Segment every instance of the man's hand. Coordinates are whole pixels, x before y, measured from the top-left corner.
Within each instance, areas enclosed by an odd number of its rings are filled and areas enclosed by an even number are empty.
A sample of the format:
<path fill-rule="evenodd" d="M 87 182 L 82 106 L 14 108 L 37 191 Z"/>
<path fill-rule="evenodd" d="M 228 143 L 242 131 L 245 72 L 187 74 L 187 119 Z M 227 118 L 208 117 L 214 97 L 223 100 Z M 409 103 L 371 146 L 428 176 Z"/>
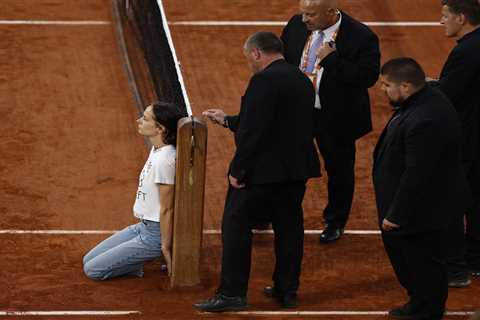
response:
<path fill-rule="evenodd" d="M 382 223 L 382 229 L 386 231 L 392 231 L 392 230 L 400 228 L 400 225 L 395 224 L 391 222 L 385 218 Z"/>
<path fill-rule="evenodd" d="M 229 181 L 232 186 L 233 187 L 237 189 L 240 189 L 245 187 L 245 184 L 240 184 L 236 178 L 231 175 L 229 175 Z"/>
<path fill-rule="evenodd" d="M 224 111 L 220 109 L 207 109 L 201 114 L 211 120 L 212 122 L 220 125 L 224 125 L 224 123 L 226 115 Z"/>
<path fill-rule="evenodd" d="M 317 50 L 317 58 L 318 58 L 320 62 L 324 59 L 331 53 L 335 51 L 336 51 L 336 47 L 335 42 L 331 41 L 332 42 L 324 42 Z"/>

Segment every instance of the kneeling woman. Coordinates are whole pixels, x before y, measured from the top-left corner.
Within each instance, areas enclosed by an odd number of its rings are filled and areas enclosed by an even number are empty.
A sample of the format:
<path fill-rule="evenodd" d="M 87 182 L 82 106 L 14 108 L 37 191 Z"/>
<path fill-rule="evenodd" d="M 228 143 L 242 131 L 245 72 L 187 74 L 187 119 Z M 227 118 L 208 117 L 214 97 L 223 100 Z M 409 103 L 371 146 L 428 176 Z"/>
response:
<path fill-rule="evenodd" d="M 84 272 L 90 279 L 103 280 L 123 275 L 143 276 L 143 266 L 145 262 L 160 257 L 163 253 L 169 272 L 171 268 L 171 251 L 174 199 L 174 185 L 175 175 L 177 122 L 183 115 L 172 104 L 157 103 L 148 107 L 141 118 L 137 120 L 139 133 L 149 139 L 153 146 L 139 178 L 139 184 L 133 209 L 134 216 L 140 220 L 137 224 L 131 225 L 116 233 L 93 248 L 83 259 Z"/>

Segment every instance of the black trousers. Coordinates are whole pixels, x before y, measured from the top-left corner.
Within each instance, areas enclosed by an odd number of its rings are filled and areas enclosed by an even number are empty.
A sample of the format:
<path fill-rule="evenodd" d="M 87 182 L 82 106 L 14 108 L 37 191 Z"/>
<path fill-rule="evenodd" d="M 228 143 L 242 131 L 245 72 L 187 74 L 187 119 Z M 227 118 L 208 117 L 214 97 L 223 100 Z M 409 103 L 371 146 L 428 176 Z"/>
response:
<path fill-rule="evenodd" d="M 445 259 L 445 241 L 446 235 L 445 231 L 433 231 L 431 232 L 405 236 L 392 234 L 387 232 L 382 232 L 382 237 L 385 249 L 395 272 L 397 278 L 401 285 L 407 290 L 411 302 L 416 305 L 422 306 L 422 310 L 430 314 L 432 317 L 427 319 L 441 319 L 441 315 L 444 311 L 446 302 L 448 295 L 448 286 L 447 273 Z"/>
<path fill-rule="evenodd" d="M 355 140 L 347 140 L 336 137 L 325 131 L 319 131 L 315 138 L 321 155 L 325 163 L 325 168 L 328 178 L 328 202 L 323 214 L 325 223 L 336 228 L 344 228 L 347 222 L 349 215 L 351 209 L 354 191 L 355 175 L 354 171 L 356 150 Z"/>
<path fill-rule="evenodd" d="M 472 194 L 472 203 L 467 208 L 466 213 L 462 212 L 456 213 L 449 225 L 448 233 L 449 237 L 449 241 L 447 245 L 447 266 L 450 277 L 454 278 L 459 275 L 465 275 L 469 268 L 480 270 L 480 160 L 468 162 L 464 164 L 464 168 Z"/>
<path fill-rule="evenodd" d="M 304 232 L 302 203 L 305 191 L 305 181 L 262 185 L 250 185 L 242 189 L 236 189 L 230 186 L 227 195 L 222 224 L 222 239 L 223 249 L 221 279 L 220 288 L 216 291 L 227 296 L 246 296 L 251 265 L 252 227 L 260 222 L 271 221 L 275 236 L 275 251 L 276 261 L 273 276 L 273 282 L 276 289 L 280 294 L 295 293 L 299 286 L 299 280 L 303 255 Z"/>
<path fill-rule="evenodd" d="M 466 261 L 469 267 L 476 270 L 480 270 L 480 159 L 469 163 L 465 168 L 472 194 L 472 204 L 467 211 L 466 216 Z"/>

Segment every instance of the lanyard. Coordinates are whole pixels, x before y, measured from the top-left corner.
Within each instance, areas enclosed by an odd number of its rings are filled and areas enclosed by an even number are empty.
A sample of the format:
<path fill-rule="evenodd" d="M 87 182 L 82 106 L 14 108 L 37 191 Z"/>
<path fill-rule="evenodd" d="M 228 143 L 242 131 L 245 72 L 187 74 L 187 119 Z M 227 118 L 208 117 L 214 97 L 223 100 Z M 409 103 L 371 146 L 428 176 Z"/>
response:
<path fill-rule="evenodd" d="M 312 46 L 313 38 L 313 32 L 309 37 L 305 45 L 303 52 L 301 67 L 301 70 L 310 77 L 314 75 L 316 76 L 322 67 L 320 66 L 320 62 L 317 57 L 314 67 L 314 68 L 311 74 L 307 74 L 306 70 L 308 63 L 308 57 Z M 330 41 L 335 41 L 337 37 L 338 31 L 338 30 L 333 33 L 333 34 Z M 324 39 L 325 43 L 326 39 Z"/>

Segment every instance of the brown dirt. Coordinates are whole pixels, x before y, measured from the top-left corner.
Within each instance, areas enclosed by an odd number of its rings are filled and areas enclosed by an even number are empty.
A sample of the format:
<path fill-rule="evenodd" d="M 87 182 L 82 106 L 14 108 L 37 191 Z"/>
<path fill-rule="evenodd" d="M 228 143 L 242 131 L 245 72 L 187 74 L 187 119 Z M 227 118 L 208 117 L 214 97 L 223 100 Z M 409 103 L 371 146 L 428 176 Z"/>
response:
<path fill-rule="evenodd" d="M 0 229 L 38 229 L 109 230 L 118 229 L 134 221 L 131 212 L 137 176 L 146 156 L 143 139 L 136 134 L 134 121 L 136 114 L 111 25 L 78 27 L 0 25 L 0 104 L 2 112 L 2 125 L 0 129 L 0 214 Z M 167 275 L 159 273 L 156 263 L 147 265 L 145 279 L 125 278 L 100 283 L 88 280 L 82 273 L 81 260 L 84 253 L 105 237 L 98 235 L 0 235 L 0 310 L 141 310 L 142 316 L 111 317 L 107 319 L 249 319 L 254 316 L 198 314 L 190 304 L 212 294 L 218 282 L 221 249 L 218 235 L 205 235 L 202 269 L 202 285 L 192 288 L 169 290 Z M 306 242 L 299 310 L 314 311 L 338 310 L 383 311 L 402 302 L 406 297 L 394 277 L 378 236 L 348 236 L 332 246 L 319 246 L 317 236 L 306 236 Z M 236 112 L 249 75 L 241 51 L 242 42 L 258 27 L 181 27 L 172 30 L 195 114 L 210 106 L 221 106 L 231 113 Z M 296 1 L 273 1 L 233 0 L 227 5 L 222 1 L 167 0 L 166 5 L 170 20 L 200 20 L 213 19 L 236 20 L 286 20 L 296 9 Z M 383 60 L 400 55 L 410 55 L 418 59 L 432 76 L 437 74 L 452 45 L 452 41 L 445 41 L 442 28 L 374 28 L 382 40 Z M 389 115 L 385 99 L 377 87 L 371 90 L 375 131 L 358 142 L 356 195 L 349 229 L 376 229 L 376 216 L 370 179 L 372 148 Z M 35 0 L 1 0 L 0 19 L 111 20 L 110 0 Z M 224 129 L 210 126 L 207 171 L 205 229 L 219 228 L 226 187 L 225 171 L 233 151 L 231 135 Z M 347 10 L 364 20 L 437 20 L 438 0 L 344 1 Z M 260 289 L 269 282 L 273 266 L 272 235 L 255 236 L 249 300 L 252 310 L 279 310 L 274 303 L 261 295 Z M 320 213 L 325 203 L 325 179 L 313 180 L 305 200 L 306 228 L 321 228 Z M 473 310 L 480 307 L 480 282 L 476 279 L 470 288 L 450 291 L 449 310 Z M 366 319 L 366 317 L 308 317 L 312 319 Z M 59 317 L 55 319 L 87 319 L 87 317 Z M 43 319 L 48 317 L 22 317 L 22 319 Z M 301 319 L 279 316 L 274 319 Z M 281 28 L 266 28 L 278 32 Z M 385 317 L 367 317 L 376 320 Z"/>

